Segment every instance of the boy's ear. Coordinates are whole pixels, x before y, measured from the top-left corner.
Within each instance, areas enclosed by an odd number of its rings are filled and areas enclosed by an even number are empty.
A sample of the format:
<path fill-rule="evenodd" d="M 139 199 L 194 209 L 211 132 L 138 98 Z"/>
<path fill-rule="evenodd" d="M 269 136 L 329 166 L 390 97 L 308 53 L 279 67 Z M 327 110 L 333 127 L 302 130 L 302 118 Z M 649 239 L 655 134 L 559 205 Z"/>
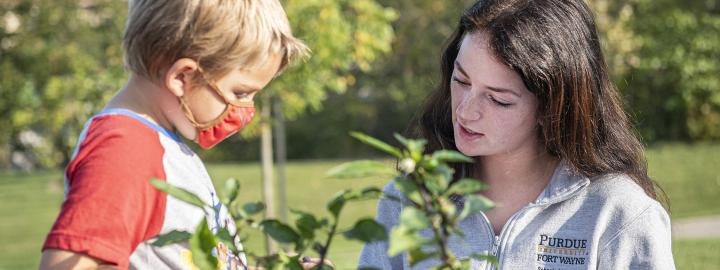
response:
<path fill-rule="evenodd" d="M 188 58 L 181 58 L 173 63 L 168 69 L 164 77 L 164 84 L 166 89 L 167 89 L 176 96 L 180 97 L 190 90 L 193 85 L 193 80 L 197 74 L 199 66 L 196 61 Z"/>

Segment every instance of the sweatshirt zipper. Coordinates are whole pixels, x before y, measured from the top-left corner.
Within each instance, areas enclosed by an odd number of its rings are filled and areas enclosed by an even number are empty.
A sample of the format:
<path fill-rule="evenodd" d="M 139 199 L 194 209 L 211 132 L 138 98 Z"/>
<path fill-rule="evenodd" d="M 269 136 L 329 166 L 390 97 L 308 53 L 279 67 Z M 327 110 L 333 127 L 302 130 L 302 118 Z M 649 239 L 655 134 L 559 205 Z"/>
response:
<path fill-rule="evenodd" d="M 494 242 L 491 251 L 491 255 L 493 256 L 497 256 L 497 252 L 499 247 L 500 237 L 496 235 L 495 237 L 494 235 Z"/>
<path fill-rule="evenodd" d="M 490 254 L 488 255 L 491 255 L 497 258 L 498 250 L 500 242 L 500 238 L 499 236 L 494 234 L 494 231 L 488 218 L 485 214 L 484 212 L 480 212 L 480 216 L 484 219 L 486 226 L 491 235 L 492 246 L 490 250 Z M 487 262 L 486 265 L 486 270 L 490 270 L 494 269 L 494 268 L 491 263 Z"/>
<path fill-rule="evenodd" d="M 495 234 L 493 243 L 490 254 L 491 255 L 497 258 L 497 254 L 500 240 L 499 236 L 496 235 Z M 488 262 L 487 261 L 485 270 L 490 270 L 494 269 L 494 268 L 490 262 Z"/>
<path fill-rule="evenodd" d="M 533 204 L 525 206 L 511 216 L 505 224 L 501 230 L 499 235 L 494 235 L 493 243 L 490 254 L 496 258 L 498 262 L 498 267 L 500 266 L 501 260 L 499 254 L 501 241 L 504 234 L 507 229 L 515 220 L 518 216 L 526 210 L 534 206 Z M 490 233 L 494 231 L 489 220 L 485 214 L 481 211 L 481 215 L 484 219 L 486 224 L 490 231 Z M 486 269 L 498 269 L 495 267 L 493 267 L 491 263 L 487 263 Z"/>

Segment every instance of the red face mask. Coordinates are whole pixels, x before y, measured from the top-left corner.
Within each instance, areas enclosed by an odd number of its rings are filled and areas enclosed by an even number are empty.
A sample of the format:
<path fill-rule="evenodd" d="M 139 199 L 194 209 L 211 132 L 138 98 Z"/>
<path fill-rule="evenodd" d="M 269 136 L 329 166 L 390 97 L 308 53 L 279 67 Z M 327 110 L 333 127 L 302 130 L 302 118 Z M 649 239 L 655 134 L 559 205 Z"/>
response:
<path fill-rule="evenodd" d="M 217 118 L 207 123 L 201 123 L 197 122 L 192 113 L 182 97 L 179 98 L 184 112 L 187 118 L 197 130 L 197 136 L 196 141 L 203 149 L 207 149 L 211 148 L 230 136 L 236 133 L 248 125 L 256 114 L 253 101 L 229 101 L 216 86 L 208 81 L 208 85 L 225 101 L 226 107 L 222 114 Z"/>

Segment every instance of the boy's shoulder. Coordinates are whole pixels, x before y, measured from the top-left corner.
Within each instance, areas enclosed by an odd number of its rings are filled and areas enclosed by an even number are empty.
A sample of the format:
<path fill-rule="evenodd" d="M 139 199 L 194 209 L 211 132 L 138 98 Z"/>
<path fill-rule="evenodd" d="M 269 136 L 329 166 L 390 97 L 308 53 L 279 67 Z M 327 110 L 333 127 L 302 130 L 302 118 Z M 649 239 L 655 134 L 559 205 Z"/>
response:
<path fill-rule="evenodd" d="M 126 110 L 108 110 L 89 119 L 84 128 L 81 134 L 77 145 L 81 147 L 83 143 L 89 140 L 101 140 L 104 144 L 111 143 L 136 144 L 140 145 L 145 144 L 157 144 L 160 137 L 164 136 L 178 142 L 182 141 L 177 135 L 134 113 Z"/>
<path fill-rule="evenodd" d="M 106 175 L 126 171 L 156 172 L 164 176 L 163 156 L 167 153 L 167 145 L 176 145 L 175 140 L 181 140 L 176 135 L 137 115 L 129 112 L 123 111 L 115 112 L 111 111 L 101 113 L 88 120 L 80 135 L 76 148 L 71 161 L 68 165 L 66 173 L 67 178 L 71 181 L 78 177 L 77 173 L 88 174 L 101 174 Z"/>

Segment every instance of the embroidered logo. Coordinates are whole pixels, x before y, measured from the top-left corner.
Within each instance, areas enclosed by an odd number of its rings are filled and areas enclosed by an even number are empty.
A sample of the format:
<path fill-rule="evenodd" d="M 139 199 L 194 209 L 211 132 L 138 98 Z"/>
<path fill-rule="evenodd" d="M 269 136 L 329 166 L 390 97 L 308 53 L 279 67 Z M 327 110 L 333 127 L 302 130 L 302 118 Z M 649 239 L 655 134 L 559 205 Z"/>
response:
<path fill-rule="evenodd" d="M 587 239 L 581 239 L 561 237 L 554 237 L 543 234 L 539 236 L 539 241 L 537 247 L 537 254 L 536 260 L 538 265 L 537 270 L 553 270 L 580 267 L 584 268 L 587 263 L 587 259 L 589 254 L 589 244 Z"/>

